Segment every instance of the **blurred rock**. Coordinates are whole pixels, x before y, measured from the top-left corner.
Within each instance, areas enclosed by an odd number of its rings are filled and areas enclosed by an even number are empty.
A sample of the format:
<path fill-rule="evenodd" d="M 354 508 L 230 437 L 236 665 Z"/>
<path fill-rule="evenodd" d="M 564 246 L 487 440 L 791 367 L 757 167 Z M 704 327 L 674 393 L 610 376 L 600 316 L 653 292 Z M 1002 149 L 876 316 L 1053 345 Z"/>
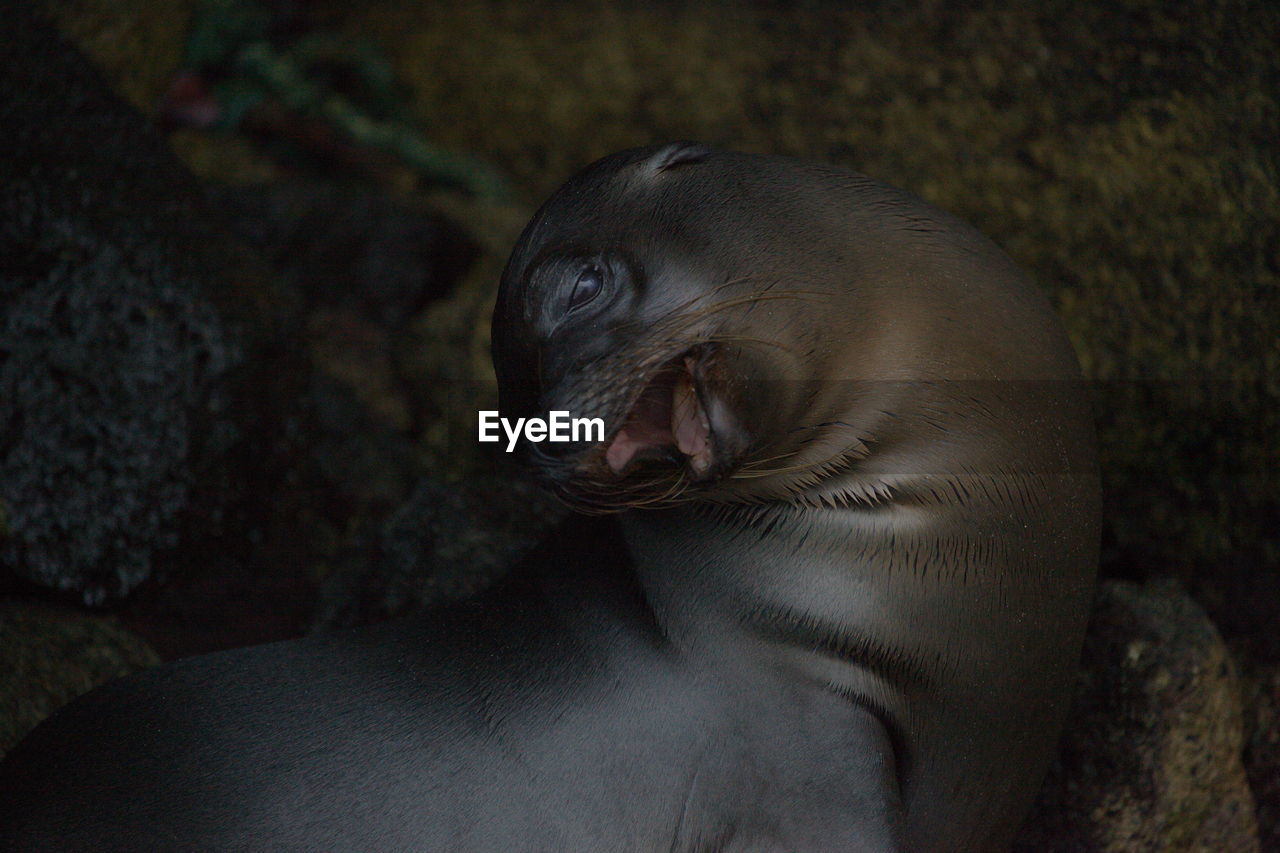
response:
<path fill-rule="evenodd" d="M 406 501 L 379 530 L 367 536 L 342 569 L 328 579 L 323 589 L 315 628 L 327 629 L 374 622 L 411 612 L 431 603 L 465 597 L 493 583 L 530 551 L 567 513 L 560 504 L 531 482 L 517 477 L 480 477 L 461 483 L 446 483 L 427 477 Z"/>
<path fill-rule="evenodd" d="M 0 756 L 40 721 L 72 699 L 102 683 L 158 663 L 156 655 L 143 641 L 119 627 L 113 619 L 85 615 L 69 609 L 16 600 L 0 600 Z"/>
<path fill-rule="evenodd" d="M 212 185 L 207 191 L 221 221 L 270 263 L 277 283 L 295 294 L 312 372 L 308 393 L 316 434 L 315 458 L 323 476 L 356 502 L 356 515 L 389 510 L 404 500 L 423 467 L 412 441 L 437 412 L 436 400 L 449 397 L 447 383 L 418 382 L 405 362 L 419 358 L 408 323 L 429 305 L 449 298 L 477 254 L 475 243 L 459 226 L 421 201 L 320 181 L 293 180 L 266 186 Z"/>
<path fill-rule="evenodd" d="M 151 115 L 157 110 L 162 95 L 168 87 L 184 53 L 192 10 L 201 0 L 35 0 L 30 6 L 40 9 L 54 21 L 66 37 L 104 72 L 114 90 L 145 115 Z"/>
<path fill-rule="evenodd" d="M 1100 589 L 1086 642 L 1079 691 L 1061 743 L 1060 753 L 1015 849 L 1024 853 L 1080 850 L 1244 853 L 1259 850 L 1254 804 L 1242 762 L 1244 735 L 1238 682 L 1230 656 L 1215 627 L 1175 581 L 1153 581 L 1144 586 L 1106 581 Z"/>
<path fill-rule="evenodd" d="M 0 68 L 1 127 L 0 298 L 0 584 L 9 574 L 98 604 L 123 597 L 159 571 L 166 580 L 133 600 L 126 617 L 136 630 L 161 639 L 167 655 L 207 650 L 221 636 L 276 637 L 212 626 L 215 612 L 232 621 L 270 606 L 289 617 L 268 622 L 286 633 L 301 630 L 313 598 L 299 602 L 352 531 L 376 525 L 405 499 L 422 468 L 412 443 L 425 415 L 399 362 L 409 319 L 451 289 L 475 251 L 461 230 L 420 203 L 317 183 L 215 191 L 212 202 L 168 150 L 161 136 L 106 87 L 95 70 L 48 26 L 18 12 L 8 23 L 9 49 Z M 260 578 L 261 602 L 246 579 L 235 601 L 210 601 L 218 577 Z"/>
<path fill-rule="evenodd" d="M 314 416 L 312 453 L 317 468 L 331 488 L 333 498 L 344 498 L 354 507 L 353 516 L 362 519 L 372 514 L 379 521 L 404 501 L 420 472 L 413 446 L 405 432 L 392 428 L 361 402 L 355 389 L 318 371 L 312 378 L 309 398 Z"/>
<path fill-rule="evenodd" d="M 198 422 L 216 419 L 226 404 L 217 382 L 237 359 L 219 317 L 201 293 L 202 253 L 184 250 L 182 223 L 196 219 L 180 188 L 189 182 L 160 140 L 99 80 L 96 70 L 49 29 L 16 10 L 6 21 L 6 51 L 0 62 L 0 187 L 0 418 L 0 565 L 36 583 L 78 594 L 88 604 L 125 594 L 150 575 L 155 552 L 174 547 L 193 479 L 189 458 L 199 450 Z"/>
<path fill-rule="evenodd" d="M 1261 668 L 1246 679 L 1245 708 L 1248 737 L 1245 753 L 1245 765 L 1256 802 L 1262 851 L 1280 851 L 1280 666 L 1270 665 Z"/>
<path fill-rule="evenodd" d="M 300 289 L 309 307 L 348 308 L 382 326 L 396 328 L 420 312 L 430 300 L 445 297 L 473 262 L 477 249 L 460 227 L 418 201 L 319 181 L 294 180 L 263 186 L 211 186 L 207 192 L 237 236 L 261 252 L 285 282 Z"/>

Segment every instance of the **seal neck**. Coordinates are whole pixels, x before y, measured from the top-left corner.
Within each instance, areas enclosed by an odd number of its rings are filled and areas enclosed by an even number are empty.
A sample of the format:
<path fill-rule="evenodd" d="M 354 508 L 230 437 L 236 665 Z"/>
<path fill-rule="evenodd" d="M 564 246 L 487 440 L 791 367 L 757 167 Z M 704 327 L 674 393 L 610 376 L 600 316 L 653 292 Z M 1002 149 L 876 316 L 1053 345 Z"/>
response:
<path fill-rule="evenodd" d="M 835 600 L 848 601 L 858 582 L 848 580 L 847 560 L 834 553 L 831 560 L 805 552 L 805 540 L 812 535 L 804 508 L 780 502 L 757 507 L 720 508 L 705 506 L 655 510 L 632 510 L 619 518 L 641 587 L 662 633 L 682 654 L 715 656 L 717 668 L 736 661 L 760 660 L 759 656 L 743 655 L 744 647 L 772 647 L 771 639 L 760 632 L 758 617 L 771 612 L 821 612 Z"/>

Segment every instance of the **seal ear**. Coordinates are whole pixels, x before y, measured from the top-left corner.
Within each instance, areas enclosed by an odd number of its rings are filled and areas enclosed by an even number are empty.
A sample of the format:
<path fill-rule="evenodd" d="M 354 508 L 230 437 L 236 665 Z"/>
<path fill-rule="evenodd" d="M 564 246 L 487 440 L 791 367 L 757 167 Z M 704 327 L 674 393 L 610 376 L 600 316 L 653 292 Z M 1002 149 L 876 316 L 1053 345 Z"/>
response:
<path fill-rule="evenodd" d="M 644 163 L 647 170 L 654 175 L 682 166 L 700 162 L 706 158 L 711 152 L 710 147 L 700 143 L 688 141 L 680 141 L 663 146 Z"/>

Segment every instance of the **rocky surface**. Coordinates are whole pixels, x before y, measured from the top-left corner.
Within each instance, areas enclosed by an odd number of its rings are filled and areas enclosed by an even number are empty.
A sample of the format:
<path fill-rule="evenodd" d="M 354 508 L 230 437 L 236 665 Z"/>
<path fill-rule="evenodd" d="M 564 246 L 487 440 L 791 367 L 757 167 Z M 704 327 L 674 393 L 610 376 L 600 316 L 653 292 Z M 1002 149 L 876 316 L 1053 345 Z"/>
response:
<path fill-rule="evenodd" d="M 450 293 L 476 251 L 462 230 L 424 203 L 333 182 L 299 181 L 267 187 L 201 187 L 176 160 L 160 133 L 110 90 L 94 67 L 39 20 L 17 13 L 7 22 L 9 49 L 0 66 L 5 156 L 0 162 L 0 425 L 0 591 L 52 588 L 91 604 L 114 604 L 132 592 L 121 617 L 169 657 L 297 634 L 311 621 L 319 581 L 349 549 L 348 537 L 376 526 L 404 500 L 424 469 L 414 438 L 428 429 L 449 389 L 407 378 L 411 320 Z"/>
<path fill-rule="evenodd" d="M 418 610 L 427 605 L 465 597 L 496 581 L 568 514 L 561 505 L 533 484 L 516 476 L 502 477 L 476 477 L 462 484 L 448 484 L 428 477 L 418 484 L 411 496 L 380 528 L 365 537 L 344 569 L 331 575 L 323 589 L 315 627 L 326 629 L 363 624 Z"/>
<path fill-rule="evenodd" d="M 23 735 L 48 715 L 77 696 L 106 681 L 158 663 L 158 657 L 144 642 L 127 632 L 112 619 L 90 615 L 71 609 L 33 603 L 0 600 L 0 756 L 15 744 Z"/>
<path fill-rule="evenodd" d="M 1246 853 L 1260 849 L 1255 806 L 1242 760 L 1245 743 L 1239 681 L 1231 658 L 1216 628 L 1174 580 L 1139 585 L 1106 581 L 1100 589 L 1085 646 L 1078 694 L 1061 743 L 1060 753 L 1016 848 L 1025 853 L 1084 850 Z"/>
<path fill-rule="evenodd" d="M 1272 665 L 1258 668 L 1245 679 L 1245 695 L 1246 733 L 1245 766 L 1256 802 L 1261 844 L 1264 851 L 1280 851 L 1280 666 Z"/>
<path fill-rule="evenodd" d="M 309 306 L 321 305 L 349 310 L 378 325 L 395 329 L 421 313 L 429 302 L 448 296 L 452 285 L 470 268 L 477 249 L 460 227 L 419 200 L 395 197 L 370 189 L 316 180 L 295 179 L 264 185 L 216 185 L 209 188 L 210 201 L 238 238 L 259 251 L 286 284 L 298 289 Z"/>
<path fill-rule="evenodd" d="M 34 582 L 77 594 L 89 604 L 127 593 L 151 574 L 154 553 L 174 547 L 194 476 L 189 459 L 200 452 L 199 421 L 215 419 L 225 403 L 218 380 L 236 361 L 235 351 L 216 313 L 201 292 L 200 254 L 181 251 L 178 233 L 195 212 L 175 187 L 189 182 L 158 139 L 105 87 L 89 63 L 45 29 L 19 16 L 6 26 L 6 52 L 0 63 L 0 186 L 0 445 L 0 566 Z"/>

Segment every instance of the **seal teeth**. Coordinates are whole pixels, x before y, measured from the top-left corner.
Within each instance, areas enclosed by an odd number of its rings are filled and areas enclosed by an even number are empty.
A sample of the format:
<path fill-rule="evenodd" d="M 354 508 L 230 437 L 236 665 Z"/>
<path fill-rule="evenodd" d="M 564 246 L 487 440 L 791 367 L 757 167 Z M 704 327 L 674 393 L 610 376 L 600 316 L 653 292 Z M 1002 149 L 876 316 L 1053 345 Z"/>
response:
<path fill-rule="evenodd" d="M 712 459 L 709 421 L 698 397 L 692 378 L 693 365 L 691 359 L 685 359 L 685 370 L 681 372 L 674 385 L 672 394 L 671 429 L 678 450 L 688 458 L 690 466 L 697 475 L 702 475 L 710 468 Z"/>

